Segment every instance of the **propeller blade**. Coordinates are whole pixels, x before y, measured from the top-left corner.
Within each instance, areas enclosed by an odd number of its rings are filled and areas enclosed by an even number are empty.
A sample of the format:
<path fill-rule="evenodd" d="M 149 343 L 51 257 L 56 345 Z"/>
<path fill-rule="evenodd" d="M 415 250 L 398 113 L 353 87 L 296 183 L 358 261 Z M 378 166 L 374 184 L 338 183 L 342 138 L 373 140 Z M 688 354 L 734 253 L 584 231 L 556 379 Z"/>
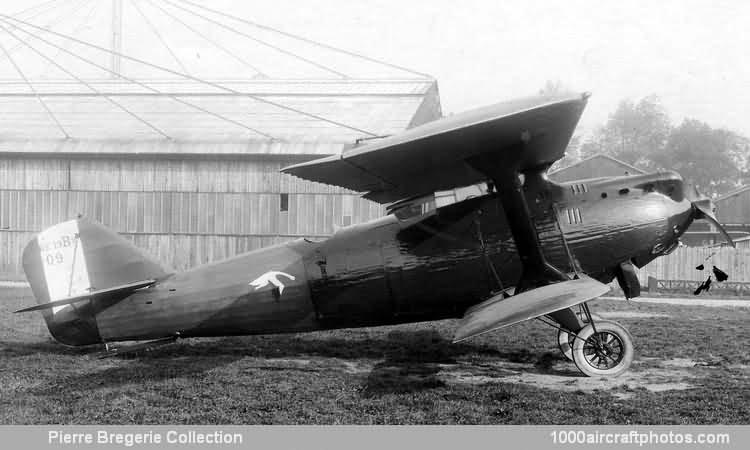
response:
<path fill-rule="evenodd" d="M 696 213 L 696 219 L 706 219 L 716 227 L 723 236 L 728 243 L 734 248 L 736 248 L 735 244 L 731 237 L 721 224 L 717 220 L 710 208 L 710 200 L 708 201 L 695 201 L 691 203 L 695 209 Z"/>
<path fill-rule="evenodd" d="M 708 197 L 704 196 L 698 189 L 696 185 L 691 185 L 689 189 L 686 189 L 684 193 L 686 198 L 692 203 L 697 201 L 708 200 Z"/>

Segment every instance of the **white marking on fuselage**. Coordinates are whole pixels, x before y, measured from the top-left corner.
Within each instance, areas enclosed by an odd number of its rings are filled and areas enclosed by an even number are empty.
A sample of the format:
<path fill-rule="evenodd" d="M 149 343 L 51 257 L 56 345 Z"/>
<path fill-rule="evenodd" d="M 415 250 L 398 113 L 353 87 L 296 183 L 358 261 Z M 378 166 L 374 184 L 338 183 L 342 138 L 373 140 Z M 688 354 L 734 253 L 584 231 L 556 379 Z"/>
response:
<path fill-rule="evenodd" d="M 278 280 L 278 276 L 282 275 L 288 278 L 293 281 L 295 277 L 289 274 L 283 272 L 277 271 L 268 271 L 254 280 L 249 283 L 249 285 L 255 287 L 255 290 L 258 290 L 266 286 L 270 283 L 277 287 L 279 290 L 279 294 L 282 294 L 285 286 L 282 282 Z"/>

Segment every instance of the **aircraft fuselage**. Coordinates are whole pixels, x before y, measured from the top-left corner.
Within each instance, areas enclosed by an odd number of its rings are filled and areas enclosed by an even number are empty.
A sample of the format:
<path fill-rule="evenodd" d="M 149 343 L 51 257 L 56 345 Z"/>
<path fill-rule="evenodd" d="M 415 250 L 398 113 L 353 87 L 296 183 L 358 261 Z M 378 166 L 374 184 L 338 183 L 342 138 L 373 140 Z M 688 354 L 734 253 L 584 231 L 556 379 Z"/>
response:
<path fill-rule="evenodd" d="M 120 301 L 101 302 L 61 312 L 50 325 L 51 332 L 62 342 L 72 345 L 178 336 L 185 337 L 283 333 L 347 327 L 371 326 L 461 317 L 466 309 L 484 300 L 501 289 L 515 285 L 521 274 L 521 266 L 498 194 L 490 193 L 407 218 L 397 212 L 365 224 L 341 229 L 329 239 L 319 242 L 302 239 L 251 252 L 173 275 Z M 547 181 L 527 186 L 526 193 L 546 259 L 564 272 L 580 271 L 603 282 L 610 282 L 621 262 L 631 261 L 640 267 L 672 248 L 693 219 L 691 203 L 684 196 L 681 178 L 672 172 L 650 175 L 583 181 L 559 185 Z M 90 316 L 89 325 L 78 332 L 59 332 L 84 310 Z"/>

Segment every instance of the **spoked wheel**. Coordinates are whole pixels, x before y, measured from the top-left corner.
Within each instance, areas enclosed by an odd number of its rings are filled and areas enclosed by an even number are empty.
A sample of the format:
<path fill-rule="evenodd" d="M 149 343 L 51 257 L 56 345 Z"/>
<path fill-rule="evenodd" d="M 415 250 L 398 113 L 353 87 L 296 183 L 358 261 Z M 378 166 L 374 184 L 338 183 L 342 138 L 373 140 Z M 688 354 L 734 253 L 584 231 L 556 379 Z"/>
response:
<path fill-rule="evenodd" d="M 586 376 L 602 376 L 615 377 L 626 371 L 631 364 L 634 356 L 634 349 L 631 335 L 626 329 L 616 322 L 604 320 L 595 322 L 596 334 L 591 324 L 586 325 L 578 334 L 572 345 L 572 354 L 574 363 Z"/>
<path fill-rule="evenodd" d="M 559 329 L 557 338 L 558 342 L 558 346 L 560 350 L 564 357 L 573 362 L 573 345 L 575 338 L 573 334 L 568 331 L 563 329 Z M 588 321 L 584 314 L 580 311 L 576 314 L 578 314 L 580 318 L 584 323 L 588 323 Z M 602 320 L 598 315 L 592 313 L 592 317 L 597 323 Z"/>

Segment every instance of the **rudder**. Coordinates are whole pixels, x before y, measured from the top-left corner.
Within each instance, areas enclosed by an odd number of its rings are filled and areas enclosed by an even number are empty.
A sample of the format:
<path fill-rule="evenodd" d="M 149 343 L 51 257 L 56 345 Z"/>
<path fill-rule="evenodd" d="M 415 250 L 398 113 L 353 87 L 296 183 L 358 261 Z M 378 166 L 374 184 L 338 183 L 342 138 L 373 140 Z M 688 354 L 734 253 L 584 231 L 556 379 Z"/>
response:
<path fill-rule="evenodd" d="M 55 225 L 39 233 L 24 249 L 23 260 L 24 271 L 38 303 L 43 304 L 142 281 L 148 279 L 159 280 L 169 276 L 171 272 L 115 232 L 95 222 L 80 218 Z M 58 340 L 69 345 L 83 345 L 100 342 L 95 318 L 96 308 L 102 305 L 95 305 L 89 300 L 73 303 L 41 311 L 51 333 Z"/>

